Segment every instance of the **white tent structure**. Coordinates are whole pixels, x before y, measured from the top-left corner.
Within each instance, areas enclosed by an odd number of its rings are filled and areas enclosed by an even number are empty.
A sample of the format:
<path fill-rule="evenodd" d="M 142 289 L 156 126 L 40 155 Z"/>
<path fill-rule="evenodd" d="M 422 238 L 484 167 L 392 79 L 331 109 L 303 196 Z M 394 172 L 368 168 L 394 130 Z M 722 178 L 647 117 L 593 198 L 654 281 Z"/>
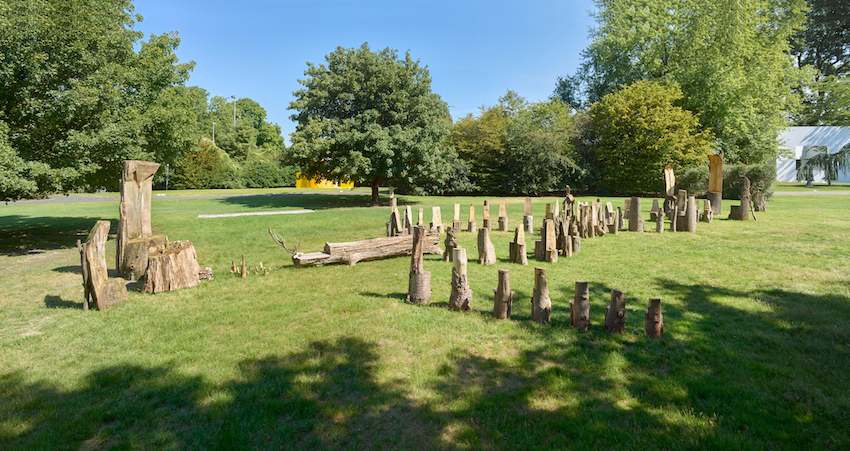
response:
<path fill-rule="evenodd" d="M 797 170 L 805 160 L 823 152 L 836 153 L 840 151 L 846 146 L 850 145 L 850 127 L 826 126 L 806 126 L 804 127 L 790 127 L 780 134 L 781 146 L 788 150 L 789 157 L 777 158 L 777 181 L 788 182 L 796 181 Z M 837 183 L 850 183 L 850 173 L 843 174 L 839 173 Z M 815 182 L 825 182 L 823 171 L 814 171 Z"/>

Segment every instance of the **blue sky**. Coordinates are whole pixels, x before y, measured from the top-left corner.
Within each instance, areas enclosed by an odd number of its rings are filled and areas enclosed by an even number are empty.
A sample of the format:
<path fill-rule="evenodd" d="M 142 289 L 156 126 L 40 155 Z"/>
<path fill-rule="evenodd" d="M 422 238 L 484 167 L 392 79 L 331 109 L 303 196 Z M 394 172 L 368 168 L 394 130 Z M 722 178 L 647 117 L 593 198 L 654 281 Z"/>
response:
<path fill-rule="evenodd" d="M 373 51 L 389 47 L 398 50 L 400 55 L 407 51 L 430 70 L 433 90 L 446 101 L 455 120 L 469 113 L 477 114 L 480 106 L 493 104 L 510 88 L 531 101 L 545 100 L 552 94 L 558 75 L 573 74 L 580 60 L 580 53 L 588 44 L 588 27 L 594 23 L 588 13 L 595 8 L 592 0 L 562 1 L 446 1 L 414 2 L 367 0 L 284 1 L 258 0 L 229 1 L 135 0 L 135 11 L 145 19 L 135 27 L 147 35 L 177 31 L 181 40 L 177 55 L 182 62 L 195 61 L 196 65 L 188 84 L 202 87 L 212 95 L 253 99 L 266 109 L 269 121 L 279 124 L 286 140 L 295 128 L 287 109 L 308 62 L 325 63 L 324 57 L 338 46 L 352 48 L 368 42 Z"/>

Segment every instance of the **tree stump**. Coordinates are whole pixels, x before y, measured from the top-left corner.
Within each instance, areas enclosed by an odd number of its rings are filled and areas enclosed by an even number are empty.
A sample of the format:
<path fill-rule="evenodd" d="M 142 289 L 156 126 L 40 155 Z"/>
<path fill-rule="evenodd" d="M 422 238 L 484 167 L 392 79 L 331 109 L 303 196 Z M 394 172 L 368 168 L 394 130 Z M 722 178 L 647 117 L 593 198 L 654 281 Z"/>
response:
<path fill-rule="evenodd" d="M 452 226 L 454 229 L 456 233 L 461 231 L 460 208 L 460 204 L 454 204 L 454 211 L 453 222 Z"/>
<path fill-rule="evenodd" d="M 702 214 L 700 220 L 703 222 L 711 223 L 713 219 L 713 209 L 711 205 L 709 200 L 704 200 L 703 209 Z"/>
<path fill-rule="evenodd" d="M 740 216 L 740 220 L 745 221 L 750 220 L 751 196 L 751 191 L 750 193 L 751 185 L 750 180 L 744 176 L 740 177 L 742 186 L 741 191 Z"/>
<path fill-rule="evenodd" d="M 441 217 L 441 210 L 439 206 L 434 206 L 436 207 L 432 207 L 432 220 L 430 224 L 430 229 L 440 235 L 443 233 L 443 225 Z"/>
<path fill-rule="evenodd" d="M 524 229 L 521 227 L 517 227 L 515 234 L 514 241 L 509 243 L 509 259 L 513 262 L 523 265 L 527 265 L 526 244 L 524 234 Z"/>
<path fill-rule="evenodd" d="M 502 269 L 498 271 L 498 285 L 495 291 L 493 316 L 498 319 L 510 319 L 512 310 L 512 303 L 515 293 L 516 292 L 510 290 L 510 271 Z"/>
<path fill-rule="evenodd" d="M 575 284 L 575 290 L 574 299 L 570 301 L 570 325 L 580 330 L 587 331 L 590 323 L 589 318 L 589 293 L 588 282 L 584 281 L 577 281 Z"/>
<path fill-rule="evenodd" d="M 721 213 L 722 190 L 723 180 L 722 171 L 723 159 L 722 155 L 712 154 L 714 155 L 709 155 L 710 165 L 708 196 L 707 196 L 711 206 L 713 215 L 720 215 Z"/>
<path fill-rule="evenodd" d="M 126 267 L 123 260 L 135 257 L 126 253 L 126 245 L 130 240 L 142 237 L 152 236 L 151 221 L 151 211 L 152 179 L 161 164 L 136 160 L 125 160 L 120 187 L 120 195 L 119 220 L 117 238 L 116 267 L 125 279 L 129 279 L 135 275 L 128 273 L 123 273 L 121 269 Z"/>
<path fill-rule="evenodd" d="M 121 267 L 119 268 L 119 274 L 127 279 L 134 280 L 140 280 L 144 277 L 148 262 L 150 248 L 160 246 L 165 244 L 167 240 L 165 236 L 160 235 L 135 238 L 127 240 L 124 245 L 124 257 L 121 262 Z"/>
<path fill-rule="evenodd" d="M 652 207 L 650 211 L 650 220 L 653 221 L 657 221 L 659 216 L 663 215 L 662 214 L 659 206 L 658 199 L 653 199 L 653 203 Z"/>
<path fill-rule="evenodd" d="M 489 205 L 489 201 L 485 199 L 483 209 L 483 221 L 482 223 L 484 228 L 488 230 L 488 232 L 492 229 L 491 226 L 491 219 Z"/>
<path fill-rule="evenodd" d="M 581 243 L 581 238 L 578 231 L 577 225 L 574 222 L 571 226 L 571 232 L 570 230 L 572 245 L 572 253 L 577 255 L 580 251 Z"/>
<path fill-rule="evenodd" d="M 456 311 L 468 311 L 472 310 L 471 302 L 473 293 L 469 286 L 467 278 L 467 257 L 465 248 L 458 247 L 453 250 L 454 254 L 453 258 L 454 262 L 452 270 L 452 284 L 449 302 L 449 309 Z"/>
<path fill-rule="evenodd" d="M 456 228 L 451 227 L 446 230 L 446 237 L 444 241 L 445 249 L 443 257 L 443 260 L 447 262 L 453 262 L 453 250 L 458 247 L 458 243 L 456 233 Z"/>
<path fill-rule="evenodd" d="M 535 278 L 532 302 L 532 307 L 531 320 L 545 325 L 550 321 L 551 307 L 551 301 L 547 284 L 545 272 L 544 268 L 534 268 Z"/>
<path fill-rule="evenodd" d="M 672 204 L 672 208 L 670 214 L 670 231 L 675 233 L 678 229 L 677 223 L 679 222 L 678 219 L 679 215 L 678 214 L 678 207 L 677 202 L 675 199 Z"/>
<path fill-rule="evenodd" d="M 423 261 L 423 253 L 425 245 L 425 239 L 426 231 L 423 226 L 418 226 L 414 228 L 413 239 L 413 245 L 411 257 L 411 267 L 409 277 L 409 288 L 406 300 L 413 303 L 420 304 L 427 304 L 430 302 L 431 290 L 431 273 L 424 270 Z"/>
<path fill-rule="evenodd" d="M 471 205 L 470 208 L 470 212 L 469 216 L 467 232 L 472 232 L 474 233 L 477 229 L 477 227 L 475 215 L 475 207 Z"/>
<path fill-rule="evenodd" d="M 663 214 L 659 214 L 656 219 L 656 233 L 663 233 L 664 227 L 664 216 Z"/>
<path fill-rule="evenodd" d="M 611 297 L 611 301 L 610 305 L 606 307 L 606 313 L 604 326 L 607 331 L 612 334 L 621 334 L 624 332 L 625 318 L 625 305 L 626 293 L 612 288 Z"/>
<path fill-rule="evenodd" d="M 647 312 L 645 312 L 645 333 L 652 338 L 658 338 L 662 335 L 664 326 L 663 323 L 663 316 L 661 311 L 660 298 L 654 298 L 650 300 Z"/>
<path fill-rule="evenodd" d="M 695 233 L 696 231 L 698 219 L 698 213 L 696 201 L 694 196 L 688 197 L 686 212 L 686 231 L 691 233 Z"/>
<path fill-rule="evenodd" d="M 408 204 L 405 209 L 404 219 L 403 226 L 402 235 L 412 235 L 412 221 L 413 221 L 411 208 Z"/>
<path fill-rule="evenodd" d="M 533 233 L 533 216 L 529 215 L 524 215 L 523 218 L 523 225 L 525 232 L 529 233 Z"/>
<path fill-rule="evenodd" d="M 84 310 L 87 310 L 90 297 L 99 311 L 105 310 L 115 305 L 129 300 L 124 279 L 109 279 L 105 255 L 105 247 L 111 222 L 107 221 L 97 221 L 91 230 L 85 243 L 80 245 L 84 292 Z"/>
<path fill-rule="evenodd" d="M 479 263 L 488 266 L 496 262 L 495 249 L 489 237 L 489 230 L 486 228 L 480 228 L 478 232 L 478 247 Z"/>
<path fill-rule="evenodd" d="M 424 208 L 419 208 L 418 211 L 418 215 L 417 222 L 416 226 L 424 226 Z"/>
<path fill-rule="evenodd" d="M 200 268 L 198 264 L 194 246 L 191 241 L 175 241 L 151 250 L 146 274 L 144 290 L 148 293 L 166 292 L 198 285 Z"/>
<path fill-rule="evenodd" d="M 556 234 L 554 220 L 552 219 L 544 219 L 542 238 L 542 260 L 553 263 L 557 262 L 558 258 L 558 253 L 556 243 Z"/>
<path fill-rule="evenodd" d="M 625 228 L 625 217 L 621 207 L 617 207 L 617 224 L 616 228 L 620 230 L 624 230 Z"/>
<path fill-rule="evenodd" d="M 498 216 L 499 231 L 506 232 L 509 226 L 508 219 L 504 202 L 500 202 L 499 209 L 499 218 Z"/>

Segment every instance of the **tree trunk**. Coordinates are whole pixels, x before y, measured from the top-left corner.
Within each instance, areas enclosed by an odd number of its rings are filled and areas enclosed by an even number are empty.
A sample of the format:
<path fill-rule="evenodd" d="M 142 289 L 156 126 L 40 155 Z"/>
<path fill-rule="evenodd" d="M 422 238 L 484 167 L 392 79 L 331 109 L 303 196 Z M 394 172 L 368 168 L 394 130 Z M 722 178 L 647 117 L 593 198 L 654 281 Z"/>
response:
<path fill-rule="evenodd" d="M 575 284 L 575 288 L 574 299 L 570 301 L 570 325 L 580 330 L 587 331 L 590 323 L 589 318 L 589 293 L 588 282 L 584 281 L 577 281 Z"/>
<path fill-rule="evenodd" d="M 120 190 L 119 221 L 117 237 L 116 266 L 119 270 L 126 266 L 123 261 L 128 257 L 125 252 L 125 247 L 130 240 L 138 238 L 151 236 L 152 232 L 151 225 L 152 178 L 161 165 L 157 163 L 135 160 L 125 160 L 122 175 Z M 131 274 L 127 273 L 121 275 L 129 279 Z"/>
<path fill-rule="evenodd" d="M 493 264 L 496 262 L 495 249 L 489 237 L 489 229 L 481 227 L 478 232 L 478 247 L 479 263 L 488 266 Z"/>
<path fill-rule="evenodd" d="M 663 316 L 661 312 L 660 299 L 655 297 L 654 299 L 650 299 L 650 303 L 647 312 L 645 312 L 645 333 L 652 338 L 659 338 L 663 332 Z"/>
<path fill-rule="evenodd" d="M 512 303 L 515 293 L 516 292 L 510 290 L 510 271 L 502 269 L 498 271 L 498 285 L 495 291 L 493 316 L 498 319 L 510 319 L 512 310 Z"/>
<path fill-rule="evenodd" d="M 532 302 L 532 307 L 531 320 L 545 325 L 550 321 L 551 307 L 551 301 L 547 284 L 545 272 L 544 268 L 535 268 L 535 278 Z"/>
<path fill-rule="evenodd" d="M 628 222 L 629 231 L 632 232 L 642 231 L 642 228 L 639 223 L 641 222 L 641 205 L 640 198 L 632 196 L 629 209 L 629 224 Z"/>
<path fill-rule="evenodd" d="M 151 250 L 145 281 L 145 291 L 149 293 L 158 293 L 196 286 L 199 282 L 199 267 L 194 246 L 191 241 L 175 241 Z"/>
<path fill-rule="evenodd" d="M 744 176 L 740 177 L 742 186 L 741 193 L 740 216 L 740 220 L 745 221 L 750 220 L 751 196 L 750 189 L 751 185 L 750 180 Z"/>
<path fill-rule="evenodd" d="M 452 287 L 449 302 L 449 309 L 456 311 L 468 311 L 472 310 L 471 303 L 473 293 L 469 286 L 467 278 L 467 262 L 466 249 L 458 247 L 454 249 L 454 265 L 452 269 Z"/>
<path fill-rule="evenodd" d="M 377 180 L 373 180 L 371 187 L 371 204 L 376 205 L 378 204 L 379 200 L 379 189 L 378 182 Z"/>
<path fill-rule="evenodd" d="M 686 216 L 686 230 L 691 233 L 695 233 L 696 231 L 698 219 L 697 204 L 694 196 L 689 196 L 687 201 Z"/>
<path fill-rule="evenodd" d="M 144 277 L 148 262 L 150 248 L 160 246 L 166 244 L 166 237 L 162 235 L 135 238 L 125 241 L 124 247 L 123 258 L 121 261 L 121 265 L 118 269 L 120 276 L 128 280 L 140 280 Z"/>
<path fill-rule="evenodd" d="M 611 297 L 611 301 L 610 305 L 606 307 L 606 313 L 604 326 L 607 331 L 612 334 L 621 334 L 624 332 L 625 318 L 625 305 L 626 293 L 612 288 Z"/>
<path fill-rule="evenodd" d="M 81 258 L 85 299 L 84 308 L 87 306 L 89 297 L 93 300 L 96 308 L 101 311 L 129 300 L 124 279 L 109 279 L 105 255 L 105 247 L 110 226 L 110 221 L 97 221 L 95 225 L 90 232 L 86 242 L 80 246 L 83 254 Z"/>
<path fill-rule="evenodd" d="M 411 266 L 409 278 L 409 289 L 406 301 L 418 304 L 428 304 L 430 301 L 431 290 L 430 286 L 431 276 L 430 272 L 424 270 L 423 261 L 423 253 L 425 245 L 425 241 L 426 231 L 424 226 L 418 226 L 414 228 L 411 258 Z"/>
<path fill-rule="evenodd" d="M 324 252 L 304 253 L 298 252 L 291 257 L 296 267 L 313 266 L 320 266 L 335 263 L 347 263 L 352 266 L 361 261 L 373 260 L 411 255 L 412 251 L 412 235 L 380 238 L 352 242 L 334 243 L 326 243 Z M 426 233 L 424 253 L 438 255 L 442 253 L 439 244 L 440 236 L 433 233 Z"/>
<path fill-rule="evenodd" d="M 456 229 L 453 227 L 449 227 L 446 232 L 446 237 L 444 241 L 445 251 L 444 250 L 443 260 L 447 262 L 453 262 L 453 251 L 458 245 L 456 234 Z"/>

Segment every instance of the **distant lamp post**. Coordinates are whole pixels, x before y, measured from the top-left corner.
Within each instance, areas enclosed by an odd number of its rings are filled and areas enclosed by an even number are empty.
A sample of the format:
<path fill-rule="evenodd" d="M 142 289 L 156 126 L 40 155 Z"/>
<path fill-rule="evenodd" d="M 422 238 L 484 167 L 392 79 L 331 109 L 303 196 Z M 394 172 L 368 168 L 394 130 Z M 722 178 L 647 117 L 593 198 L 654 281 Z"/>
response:
<path fill-rule="evenodd" d="M 234 129 L 235 131 L 236 119 L 236 96 L 234 95 L 230 97 L 233 99 L 233 106 L 234 110 L 233 117 L 233 123 Z"/>
<path fill-rule="evenodd" d="M 165 188 L 166 192 L 168 190 L 169 176 L 169 164 L 166 164 L 166 183 Z"/>
<path fill-rule="evenodd" d="M 213 120 L 212 124 L 213 128 L 212 129 L 212 141 L 214 145 L 215 143 L 215 124 L 216 124 Z"/>

